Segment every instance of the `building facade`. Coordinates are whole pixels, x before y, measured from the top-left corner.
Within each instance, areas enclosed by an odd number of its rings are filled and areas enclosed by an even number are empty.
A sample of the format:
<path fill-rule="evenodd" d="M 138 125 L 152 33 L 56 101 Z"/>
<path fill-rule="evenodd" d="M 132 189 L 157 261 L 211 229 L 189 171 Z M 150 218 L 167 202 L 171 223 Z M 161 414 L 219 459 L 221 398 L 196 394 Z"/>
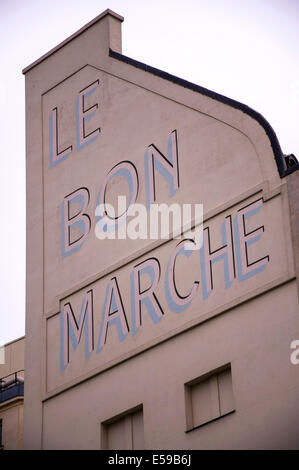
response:
<path fill-rule="evenodd" d="M 29 449 L 209 449 L 298 448 L 299 369 L 296 350 L 299 333 L 298 298 L 298 163 L 295 157 L 283 155 L 274 131 L 261 115 L 242 104 L 124 56 L 121 47 L 121 16 L 108 10 L 24 70 L 26 81 L 27 225 L 26 384 L 24 416 L 24 447 Z M 163 238 L 154 233 L 163 222 L 152 217 L 158 204 L 159 216 L 162 204 L 172 214 L 185 206 L 187 213 L 174 228 L 164 226 Z M 119 201 L 118 196 L 125 196 L 124 206 L 112 212 Z"/>
<path fill-rule="evenodd" d="M 4 359 L 0 363 L 0 450 L 18 450 L 22 449 L 23 433 L 23 417 L 24 395 L 24 354 L 25 338 L 23 337 L 4 345 Z"/>

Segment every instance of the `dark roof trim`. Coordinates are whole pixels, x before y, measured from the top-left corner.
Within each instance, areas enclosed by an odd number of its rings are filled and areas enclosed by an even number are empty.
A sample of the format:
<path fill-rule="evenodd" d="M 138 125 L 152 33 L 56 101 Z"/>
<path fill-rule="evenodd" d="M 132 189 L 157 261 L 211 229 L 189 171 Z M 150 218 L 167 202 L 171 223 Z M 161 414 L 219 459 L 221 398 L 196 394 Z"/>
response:
<path fill-rule="evenodd" d="M 205 88 L 182 79 L 168 73 L 135 60 L 109 49 L 109 56 L 113 58 L 126 63 L 140 69 L 181 86 L 221 102 L 232 107 L 240 110 L 247 114 L 258 122 L 264 129 L 270 141 L 271 145 L 273 151 L 279 174 L 281 178 L 291 173 L 299 168 L 299 163 L 296 164 L 289 168 L 287 168 L 284 155 L 283 154 L 277 137 L 273 129 L 266 119 L 262 115 L 246 105 Z"/>

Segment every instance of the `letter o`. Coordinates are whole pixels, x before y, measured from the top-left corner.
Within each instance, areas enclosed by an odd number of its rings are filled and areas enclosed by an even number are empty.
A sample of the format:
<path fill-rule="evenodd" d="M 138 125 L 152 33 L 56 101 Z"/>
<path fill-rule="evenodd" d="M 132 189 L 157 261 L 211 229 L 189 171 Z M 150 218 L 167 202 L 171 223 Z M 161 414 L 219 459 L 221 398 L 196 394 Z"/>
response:
<path fill-rule="evenodd" d="M 122 161 L 113 167 L 106 176 L 98 194 L 96 215 L 97 225 L 104 231 L 109 232 L 117 230 L 125 221 L 127 217 L 127 212 L 129 207 L 136 202 L 139 188 L 138 174 L 135 165 L 129 161 Z M 129 198 L 129 202 L 124 212 L 116 217 L 109 215 L 106 209 L 106 192 L 109 182 L 115 177 L 120 175 L 124 176 L 128 183 L 130 195 Z"/>

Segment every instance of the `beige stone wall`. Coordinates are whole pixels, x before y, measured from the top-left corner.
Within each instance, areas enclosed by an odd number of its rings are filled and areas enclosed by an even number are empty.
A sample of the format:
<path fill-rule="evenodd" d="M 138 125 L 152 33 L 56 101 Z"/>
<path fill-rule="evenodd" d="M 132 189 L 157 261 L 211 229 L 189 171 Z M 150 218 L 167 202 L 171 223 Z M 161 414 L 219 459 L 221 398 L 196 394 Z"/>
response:
<path fill-rule="evenodd" d="M 299 338 L 296 283 L 294 281 L 265 294 L 174 338 L 126 362 L 47 401 L 44 406 L 44 421 L 43 448 L 71 448 L 101 449 L 101 422 L 143 403 L 144 437 L 146 449 L 294 449 L 298 448 L 299 425 L 296 412 L 298 405 L 298 377 L 295 365 L 291 365 L 289 344 L 296 333 Z M 187 429 L 184 384 L 226 363 L 231 363 L 235 409 L 234 413 L 186 434 Z"/>
<path fill-rule="evenodd" d="M 299 377 L 295 366 L 290 360 L 292 340 L 299 339 L 298 302 L 294 249 L 294 210 L 292 182 L 280 178 L 270 140 L 263 125 L 242 110 L 109 56 L 109 47 L 121 52 L 121 17 L 108 11 L 26 70 L 27 237 L 26 376 L 24 423 L 25 448 L 97 449 L 117 446 L 117 439 L 126 436 L 119 446 L 166 449 L 171 448 L 296 448 L 298 432 L 297 420 Z M 166 179 L 154 169 L 156 203 L 203 203 L 206 248 L 210 242 L 210 251 L 193 251 L 190 257 L 176 256 L 175 280 L 168 277 L 170 260 L 178 240 L 99 240 L 96 236 L 96 210 L 100 189 L 113 168 L 121 162 L 129 163 L 138 176 L 138 203 L 146 204 L 148 178 L 145 168 L 145 154 L 154 147 L 169 161 L 171 152 L 178 157 L 179 185 L 173 195 Z M 160 306 L 152 316 L 147 306 L 142 304 L 140 318 L 133 301 L 136 291 L 135 268 L 152 258 L 158 276 L 154 293 Z M 106 201 L 114 202 L 118 194 L 130 194 L 122 173 L 107 182 Z M 166 287 L 174 281 L 185 299 L 193 285 L 196 293 L 184 310 L 174 306 Z M 193 410 L 197 394 L 206 398 L 208 411 Z M 84 211 L 80 224 L 64 231 L 67 210 L 69 223 Z M 208 256 L 225 246 L 224 257 L 214 262 Z M 79 245 L 81 231 L 88 219 L 91 226 Z M 109 288 L 113 282 L 118 304 L 116 311 Z M 150 279 L 141 275 L 142 290 L 150 289 Z M 217 373 L 228 369 L 223 388 Z M 103 337 L 104 311 L 110 320 Z M 89 318 L 89 337 L 81 326 Z M 202 426 L 191 430 L 189 424 L 205 421 Z M 175 131 L 177 145 L 168 141 Z M 203 382 L 194 394 L 189 388 Z M 72 203 L 67 202 L 75 193 L 79 197 Z M 82 132 L 82 112 L 86 117 Z"/>
<path fill-rule="evenodd" d="M 288 193 L 290 208 L 290 215 L 292 235 L 292 242 L 294 249 L 294 255 L 296 271 L 298 290 L 299 294 L 299 171 L 297 171 L 287 177 L 287 181 Z"/>

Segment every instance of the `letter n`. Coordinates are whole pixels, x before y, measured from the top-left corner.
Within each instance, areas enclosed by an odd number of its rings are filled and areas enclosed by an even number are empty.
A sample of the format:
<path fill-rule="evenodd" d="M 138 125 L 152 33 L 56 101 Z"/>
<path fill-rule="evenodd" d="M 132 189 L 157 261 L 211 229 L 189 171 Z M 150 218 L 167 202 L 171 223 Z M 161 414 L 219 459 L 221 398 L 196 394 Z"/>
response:
<path fill-rule="evenodd" d="M 174 196 L 179 187 L 178 151 L 177 140 L 177 132 L 175 129 L 170 135 L 168 141 L 168 160 L 152 143 L 148 148 L 145 154 L 144 160 L 145 164 L 146 195 L 146 202 L 147 210 L 150 210 L 150 205 L 156 201 L 155 169 L 165 178 L 168 183 L 170 188 L 170 197 Z"/>

